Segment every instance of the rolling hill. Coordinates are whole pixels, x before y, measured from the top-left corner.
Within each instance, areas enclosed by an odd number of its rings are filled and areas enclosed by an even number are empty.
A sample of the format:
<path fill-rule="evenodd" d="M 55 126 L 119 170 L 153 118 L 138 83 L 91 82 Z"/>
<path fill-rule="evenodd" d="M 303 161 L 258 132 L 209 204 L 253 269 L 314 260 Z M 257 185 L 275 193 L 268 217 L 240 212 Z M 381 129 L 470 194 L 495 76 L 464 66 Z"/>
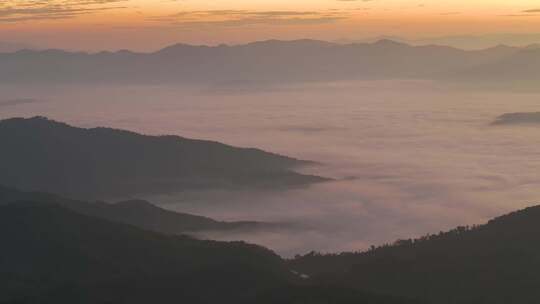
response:
<path fill-rule="evenodd" d="M 231 243 L 195 240 L 188 237 L 168 236 L 141 230 L 134 227 L 78 214 L 57 205 L 44 203 L 20 202 L 0 206 L 2 253 L 0 257 L 0 303 L 38 303 L 43 304 L 82 303 L 189 303 L 193 304 L 214 303 L 303 303 L 322 304 L 326 303 L 411 304 L 421 302 L 377 295 L 354 290 L 313 284 L 308 280 L 302 280 L 289 271 L 285 262 L 272 252 L 264 248 L 239 242 Z"/>
<path fill-rule="evenodd" d="M 540 293 L 536 287 L 540 282 L 540 236 L 537 232 L 540 228 L 540 206 L 533 207 L 496 218 L 483 225 L 471 227 L 459 227 L 451 231 L 428 236 L 413 240 L 402 240 L 364 252 L 323 255 L 312 253 L 290 261 L 291 268 L 315 277 L 322 282 L 330 282 L 339 286 L 355 287 L 379 293 L 412 297 L 426 300 L 431 303 L 443 304 L 458 303 L 537 303 Z"/>
<path fill-rule="evenodd" d="M 193 303 L 205 303 L 225 297 L 240 301 L 266 286 L 276 286 L 282 280 L 287 281 L 289 276 L 279 257 L 266 249 L 241 243 L 223 243 L 196 240 L 185 237 L 172 237 L 144 231 L 133 227 L 81 215 L 58 206 L 42 203 L 21 202 L 2 206 L 0 216 L 2 227 L 0 234 L 3 244 L 0 259 L 0 283 L 2 287 L 0 303 L 10 301 L 27 303 L 145 303 L 156 301 L 167 303 L 186 301 Z"/>
<path fill-rule="evenodd" d="M 26 201 L 39 202 L 58 205 L 80 214 L 131 225 L 146 230 L 158 232 L 166 234 L 184 234 L 192 232 L 205 231 L 250 230 L 277 228 L 277 224 L 250 221 L 232 222 L 217 221 L 210 218 L 184 213 L 175 212 L 164 209 L 142 200 L 136 200 L 124 201 L 116 203 L 96 202 L 88 202 L 64 198 L 53 194 L 34 192 L 25 192 L 10 188 L 0 186 L 0 204 L 4 204 L 15 203 L 19 201 Z"/>
<path fill-rule="evenodd" d="M 149 193 L 177 192 L 191 189 L 289 187 L 300 186 L 327 180 L 321 177 L 298 174 L 293 170 L 298 167 L 312 163 L 254 149 L 238 148 L 210 141 L 188 139 L 177 136 L 147 136 L 127 131 L 104 128 L 82 129 L 41 117 L 27 119 L 16 118 L 0 121 L 0 140 L 2 144 L 0 151 L 0 184 L 25 190 L 48 192 L 78 198 L 97 198 L 133 196 L 138 194 Z"/>

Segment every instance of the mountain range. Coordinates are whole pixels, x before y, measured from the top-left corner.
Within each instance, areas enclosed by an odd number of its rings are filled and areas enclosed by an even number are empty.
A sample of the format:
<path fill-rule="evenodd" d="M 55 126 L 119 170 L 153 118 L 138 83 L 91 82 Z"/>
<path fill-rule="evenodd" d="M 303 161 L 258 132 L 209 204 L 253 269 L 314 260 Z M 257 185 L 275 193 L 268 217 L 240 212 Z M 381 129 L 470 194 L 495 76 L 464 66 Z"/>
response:
<path fill-rule="evenodd" d="M 0 83 L 17 83 L 22 84 L 39 83 L 168 84 L 226 84 L 279 83 L 368 79 L 432 79 L 462 82 L 478 81 L 498 83 L 505 81 L 540 80 L 540 48 L 535 46 L 525 47 L 496 46 L 488 49 L 467 51 L 445 46 L 432 45 L 414 46 L 404 43 L 385 39 L 376 42 L 343 44 L 312 40 L 279 41 L 275 40 L 256 42 L 243 45 L 197 46 L 182 44 L 173 45 L 152 53 L 139 53 L 128 51 L 89 53 L 57 50 L 23 50 L 11 53 L 0 54 Z"/>
<path fill-rule="evenodd" d="M 0 152 L 0 184 L 24 190 L 48 192 L 78 198 L 132 197 L 139 194 L 152 193 L 177 192 L 193 189 L 226 188 L 266 188 L 295 187 L 328 180 L 324 178 L 297 173 L 293 169 L 313 163 L 249 148 L 238 148 L 214 142 L 183 138 L 178 136 L 147 136 L 127 131 L 105 128 L 86 129 L 74 127 L 42 117 L 27 118 L 15 118 L 0 121 L 0 141 L 2 145 Z"/>

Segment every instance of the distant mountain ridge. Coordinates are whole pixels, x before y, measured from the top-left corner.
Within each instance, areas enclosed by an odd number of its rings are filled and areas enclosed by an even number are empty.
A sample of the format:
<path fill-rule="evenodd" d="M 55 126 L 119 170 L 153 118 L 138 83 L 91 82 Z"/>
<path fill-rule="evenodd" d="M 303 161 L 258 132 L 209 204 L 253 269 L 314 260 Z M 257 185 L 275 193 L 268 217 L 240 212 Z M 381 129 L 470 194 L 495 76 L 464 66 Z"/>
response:
<path fill-rule="evenodd" d="M 509 75 L 516 80 L 540 76 L 533 71 L 538 70 L 540 50 L 533 48 L 505 47 L 496 47 L 484 50 L 466 51 L 450 47 L 433 45 L 414 46 L 386 39 L 371 43 L 342 44 L 306 39 L 290 41 L 269 40 L 242 45 L 196 46 L 181 44 L 173 45 L 153 53 L 137 53 L 129 51 L 90 53 L 55 50 L 31 51 L 26 50 L 8 54 L 0 54 L 0 83 L 57 83 L 156 84 L 203 84 L 278 83 L 367 79 L 445 79 L 460 80 L 459 75 L 468 75 L 470 80 L 480 80 L 501 81 L 494 77 L 486 78 L 491 71 L 497 71 L 501 65 L 516 64 Z M 529 70 L 526 74 L 519 73 L 520 69 Z"/>
<path fill-rule="evenodd" d="M 292 170 L 298 167 L 312 163 L 250 148 L 238 148 L 210 141 L 188 139 L 177 136 L 147 136 L 127 131 L 104 128 L 82 129 L 41 117 L 27 119 L 17 118 L 0 121 L 0 140 L 2 144 L 0 151 L 0 184 L 25 190 L 49 192 L 77 198 L 133 197 L 139 194 L 177 192 L 191 189 L 228 188 L 276 188 L 301 186 L 328 180 L 321 177 L 300 174 Z"/>

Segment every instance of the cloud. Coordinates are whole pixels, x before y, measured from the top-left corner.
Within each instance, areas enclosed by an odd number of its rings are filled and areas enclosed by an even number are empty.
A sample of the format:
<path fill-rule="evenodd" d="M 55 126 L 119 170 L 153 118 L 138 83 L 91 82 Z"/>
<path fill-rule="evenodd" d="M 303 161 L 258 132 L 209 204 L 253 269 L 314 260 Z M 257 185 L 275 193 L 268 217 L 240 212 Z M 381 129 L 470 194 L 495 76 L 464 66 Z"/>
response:
<path fill-rule="evenodd" d="M 540 16 L 540 8 L 536 8 L 538 9 L 532 9 L 522 10 L 521 12 L 513 14 L 508 14 L 502 15 L 500 16 L 507 17 L 535 17 Z"/>
<path fill-rule="evenodd" d="M 443 12 L 445 13 L 441 13 L 438 15 L 445 16 L 449 16 L 458 15 L 462 13 L 460 12 Z"/>
<path fill-rule="evenodd" d="M 113 6 L 108 5 L 121 2 L 125 2 L 129 0 L 63 0 L 41 1 L 19 0 L 13 0 L 0 3 L 0 22 L 18 22 L 40 20 L 66 19 L 81 15 L 95 13 L 100 11 L 124 8 L 125 7 Z"/>
<path fill-rule="evenodd" d="M 532 13 L 523 13 L 521 14 L 510 14 L 500 15 L 498 16 L 505 17 L 536 17 L 540 16 L 540 14 Z"/>
<path fill-rule="evenodd" d="M 262 24 L 271 25 L 311 24 L 332 23 L 347 18 L 347 15 L 343 13 L 329 12 L 303 11 L 260 11 L 238 10 L 209 10 L 205 11 L 184 11 L 169 15 L 153 17 L 148 20 L 166 23 L 171 25 L 188 27 L 193 26 L 242 26 Z"/>

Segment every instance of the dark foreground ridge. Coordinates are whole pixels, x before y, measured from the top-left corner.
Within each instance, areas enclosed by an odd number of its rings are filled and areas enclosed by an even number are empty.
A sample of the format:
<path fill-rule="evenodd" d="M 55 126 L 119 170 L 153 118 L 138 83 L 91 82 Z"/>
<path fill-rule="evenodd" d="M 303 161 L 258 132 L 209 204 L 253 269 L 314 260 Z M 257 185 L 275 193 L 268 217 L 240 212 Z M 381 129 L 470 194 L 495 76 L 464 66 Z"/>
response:
<path fill-rule="evenodd" d="M 311 163 L 255 149 L 233 147 L 215 142 L 189 139 L 176 136 L 148 136 L 121 130 L 105 128 L 82 129 L 41 117 L 27 119 L 16 118 L 0 121 L 0 141 L 2 145 L 0 152 L 0 184 L 26 190 L 50 192 L 78 198 L 95 198 L 129 196 L 148 193 L 174 192 L 192 189 L 260 187 L 265 188 L 295 187 L 328 180 L 321 177 L 299 174 L 292 169 Z"/>
<path fill-rule="evenodd" d="M 540 296 L 540 253 L 540 206 L 529 208 L 494 219 L 484 225 L 471 227 L 460 227 L 451 231 L 428 236 L 414 240 L 401 240 L 393 244 L 375 248 L 367 252 L 324 255 L 312 253 L 290 261 L 291 268 L 315 277 L 322 282 L 329 282 L 341 286 L 354 287 L 385 294 L 405 296 L 427 300 L 431 303 L 489 303 L 494 304 L 513 303 L 528 304 L 537 303 Z"/>
<path fill-rule="evenodd" d="M 180 303 L 201 304 L 219 303 L 228 304 L 249 303 L 288 304 L 298 303 L 325 304 L 333 303 L 411 304 L 419 302 L 361 292 L 356 290 L 315 284 L 308 280 L 302 280 L 288 270 L 285 262 L 278 256 L 264 248 L 239 242 L 221 242 L 196 240 L 188 237 L 170 236 L 144 231 L 135 227 L 81 215 L 57 205 L 45 203 L 20 202 L 0 206 L 2 253 L 0 257 L 0 303 L 37 303 L 41 304 L 90 303 Z"/>
<path fill-rule="evenodd" d="M 323 255 L 313 253 L 286 261 L 265 248 L 240 242 L 201 241 L 185 236 L 164 235 L 124 224 L 125 220 L 117 218 L 108 220 L 86 215 L 50 200 L 46 194 L 21 195 L 6 190 L 0 198 L 0 214 L 2 249 L 0 257 L 0 303 L 202 303 L 210 303 L 319 304 L 364 303 L 369 304 L 402 303 L 463 304 L 474 303 L 537 303 L 540 293 L 537 287 L 540 282 L 540 224 L 540 206 L 529 208 L 497 218 L 482 226 L 462 227 L 413 240 L 402 240 L 364 252 Z M 12 201 L 15 196 L 26 200 Z"/>

